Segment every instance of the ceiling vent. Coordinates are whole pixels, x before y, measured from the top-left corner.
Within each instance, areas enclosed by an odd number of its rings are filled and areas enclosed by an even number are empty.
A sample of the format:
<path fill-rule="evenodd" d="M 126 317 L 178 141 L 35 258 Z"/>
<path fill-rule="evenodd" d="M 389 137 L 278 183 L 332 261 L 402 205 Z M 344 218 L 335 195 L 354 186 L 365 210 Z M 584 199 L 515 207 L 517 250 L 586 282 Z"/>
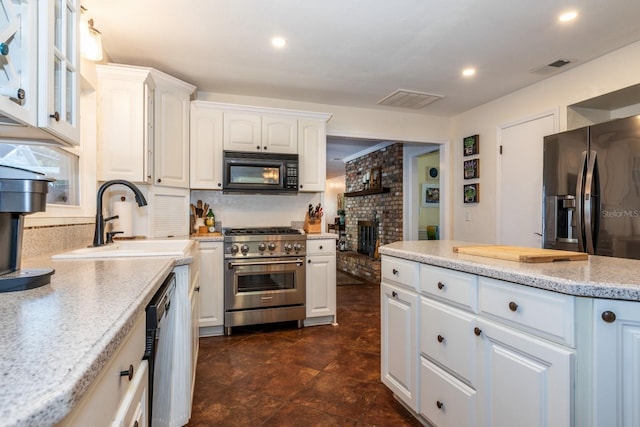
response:
<path fill-rule="evenodd" d="M 413 109 L 420 109 L 425 107 L 438 100 L 443 98 L 444 96 L 407 90 L 399 89 L 382 99 L 376 104 L 380 105 L 391 106 L 395 107 Z"/>
<path fill-rule="evenodd" d="M 573 63 L 573 61 L 564 59 L 559 59 L 551 63 L 535 69 L 531 70 L 532 73 L 542 75 L 547 75 L 561 71 L 561 68 Z"/>

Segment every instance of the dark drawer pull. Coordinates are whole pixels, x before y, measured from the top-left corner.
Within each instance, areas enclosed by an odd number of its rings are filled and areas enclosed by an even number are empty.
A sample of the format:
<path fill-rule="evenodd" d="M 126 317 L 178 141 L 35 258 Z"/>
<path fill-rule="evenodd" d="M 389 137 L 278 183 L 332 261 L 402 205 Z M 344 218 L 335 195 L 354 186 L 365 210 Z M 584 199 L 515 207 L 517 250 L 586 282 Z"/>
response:
<path fill-rule="evenodd" d="M 480 336 L 482 331 L 481 330 L 480 328 L 476 327 L 474 329 L 474 333 L 476 336 Z"/>
<path fill-rule="evenodd" d="M 396 293 L 398 292 L 392 291 L 392 297 L 395 297 L 393 298 L 397 297 L 398 294 Z"/>
<path fill-rule="evenodd" d="M 127 376 L 129 380 L 130 381 L 131 381 L 134 373 L 134 369 L 132 365 L 130 365 L 128 370 L 122 371 L 120 372 L 120 376 Z"/>
<path fill-rule="evenodd" d="M 392 272 L 393 275 L 397 275 L 398 274 L 398 270 L 397 269 L 393 269 Z"/>
<path fill-rule="evenodd" d="M 436 405 L 438 409 L 442 409 L 444 406 L 443 402 L 442 402 L 438 400 L 437 402 L 436 400 Z"/>
<path fill-rule="evenodd" d="M 49 117 L 54 119 L 57 122 L 61 121 L 60 120 L 60 116 L 59 112 L 56 111 L 54 114 L 49 115 Z"/>
<path fill-rule="evenodd" d="M 518 304 L 512 301 L 510 302 L 509 303 L 509 309 L 513 312 L 517 311 L 518 307 Z"/>
<path fill-rule="evenodd" d="M 605 322 L 610 323 L 614 322 L 616 320 L 616 316 L 614 312 L 610 311 L 604 311 L 602 314 L 602 318 Z"/>
<path fill-rule="evenodd" d="M 439 283 L 437 285 L 438 289 L 442 290 L 445 286 L 445 284 L 441 282 L 437 282 Z"/>
<path fill-rule="evenodd" d="M 442 335 L 438 335 L 437 337 L 437 341 L 440 343 L 442 343 L 444 341 L 444 337 Z"/>

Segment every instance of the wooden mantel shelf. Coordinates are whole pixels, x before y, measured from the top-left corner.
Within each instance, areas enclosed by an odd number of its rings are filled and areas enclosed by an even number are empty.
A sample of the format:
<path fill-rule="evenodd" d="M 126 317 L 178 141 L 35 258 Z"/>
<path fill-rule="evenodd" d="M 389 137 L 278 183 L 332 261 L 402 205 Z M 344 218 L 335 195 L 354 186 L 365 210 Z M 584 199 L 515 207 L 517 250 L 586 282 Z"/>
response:
<path fill-rule="evenodd" d="M 344 197 L 354 197 L 370 195 L 387 193 L 391 192 L 389 187 L 380 187 L 382 188 L 369 189 L 360 191 L 344 193 Z"/>

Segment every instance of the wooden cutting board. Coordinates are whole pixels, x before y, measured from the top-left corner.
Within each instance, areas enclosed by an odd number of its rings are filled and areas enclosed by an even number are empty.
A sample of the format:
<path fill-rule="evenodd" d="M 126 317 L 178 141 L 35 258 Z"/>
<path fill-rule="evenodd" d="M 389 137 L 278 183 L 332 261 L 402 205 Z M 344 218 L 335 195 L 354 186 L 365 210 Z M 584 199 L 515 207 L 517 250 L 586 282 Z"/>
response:
<path fill-rule="evenodd" d="M 560 261 L 565 261 L 588 260 L 588 254 L 580 252 L 563 251 L 559 250 L 533 248 L 501 245 L 484 245 L 482 246 L 468 246 L 454 247 L 453 251 L 459 253 L 520 262 L 531 263 L 536 263 Z"/>

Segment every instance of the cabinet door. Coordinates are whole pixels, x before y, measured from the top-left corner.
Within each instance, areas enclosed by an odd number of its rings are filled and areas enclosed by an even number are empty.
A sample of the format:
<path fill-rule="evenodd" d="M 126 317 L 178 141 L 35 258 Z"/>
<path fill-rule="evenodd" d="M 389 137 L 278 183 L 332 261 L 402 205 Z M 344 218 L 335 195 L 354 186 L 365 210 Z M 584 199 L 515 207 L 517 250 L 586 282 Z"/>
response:
<path fill-rule="evenodd" d="M 181 188 L 189 188 L 189 130 L 190 92 L 182 88 L 182 82 L 174 83 L 166 78 L 153 77 L 156 84 L 155 91 L 155 142 L 154 155 L 155 159 L 154 180 L 156 185 Z"/>
<path fill-rule="evenodd" d="M 336 312 L 336 260 L 335 256 L 308 256 L 306 270 L 306 317 L 333 316 Z"/>
<path fill-rule="evenodd" d="M 149 394 L 148 386 L 149 382 L 148 375 L 148 364 L 147 360 L 143 360 L 135 371 L 135 375 L 132 380 L 129 388 L 117 412 L 111 425 L 113 427 L 148 426 L 150 422 L 148 419 Z"/>
<path fill-rule="evenodd" d="M 151 181 L 152 148 L 153 134 L 152 130 L 153 116 L 153 88 L 147 83 L 148 71 L 127 70 L 106 66 L 99 66 L 97 70 L 98 80 L 98 180 L 124 179 L 129 181 L 147 183 Z"/>
<path fill-rule="evenodd" d="M 298 153 L 298 122 L 296 118 L 284 116 L 272 116 L 262 115 L 262 150 L 268 152 L 294 154 Z"/>
<path fill-rule="evenodd" d="M 38 2 L 39 12 L 39 78 L 38 125 L 69 143 L 78 145 L 80 141 L 78 108 L 79 104 L 79 78 L 80 72 L 79 61 L 78 36 L 80 5 L 80 0 L 46 0 Z"/>
<path fill-rule="evenodd" d="M 391 391 L 415 412 L 419 411 L 418 388 L 418 374 L 417 367 L 418 363 L 417 336 L 417 313 L 419 301 L 419 294 L 382 282 L 381 288 L 381 380 Z"/>
<path fill-rule="evenodd" d="M 231 151 L 253 152 L 262 151 L 261 126 L 261 118 L 259 114 L 243 113 L 224 113 L 224 123 L 223 142 L 224 150 Z"/>
<path fill-rule="evenodd" d="M 593 368 L 594 372 L 593 389 L 594 426 L 633 427 L 640 425 L 640 413 L 639 409 L 640 395 L 640 367 L 639 363 L 640 355 L 640 303 L 631 301 L 594 300 L 594 353 Z"/>
<path fill-rule="evenodd" d="M 191 159 L 190 166 L 190 187 L 196 189 L 222 190 L 223 163 L 223 112 L 209 107 L 204 103 L 195 101 L 191 103 L 190 132 L 190 155 Z"/>
<path fill-rule="evenodd" d="M 10 117 L 23 123 L 33 126 L 37 126 L 37 103 L 38 99 L 37 82 L 37 54 L 38 48 L 37 41 L 37 2 L 31 1 L 0 0 L 0 33 L 6 37 L 3 41 L 8 47 L 7 60 L 0 61 L 0 70 L 2 77 L 2 85 L 0 93 L 0 111 Z"/>
<path fill-rule="evenodd" d="M 200 310 L 199 327 L 218 326 L 224 325 L 224 297 L 223 278 L 224 274 L 223 267 L 223 242 L 200 242 L 200 290 L 199 294 L 200 302 Z"/>
<path fill-rule="evenodd" d="M 321 120 L 300 119 L 298 122 L 298 143 L 299 165 L 299 190 L 302 192 L 325 192 L 326 178 L 326 123 Z"/>
<path fill-rule="evenodd" d="M 477 340 L 478 369 L 478 426 L 495 427 L 540 427 L 571 426 L 573 418 L 573 393 L 574 352 L 564 347 L 524 334 L 489 321 L 478 319 L 477 325 L 481 332 Z"/>

